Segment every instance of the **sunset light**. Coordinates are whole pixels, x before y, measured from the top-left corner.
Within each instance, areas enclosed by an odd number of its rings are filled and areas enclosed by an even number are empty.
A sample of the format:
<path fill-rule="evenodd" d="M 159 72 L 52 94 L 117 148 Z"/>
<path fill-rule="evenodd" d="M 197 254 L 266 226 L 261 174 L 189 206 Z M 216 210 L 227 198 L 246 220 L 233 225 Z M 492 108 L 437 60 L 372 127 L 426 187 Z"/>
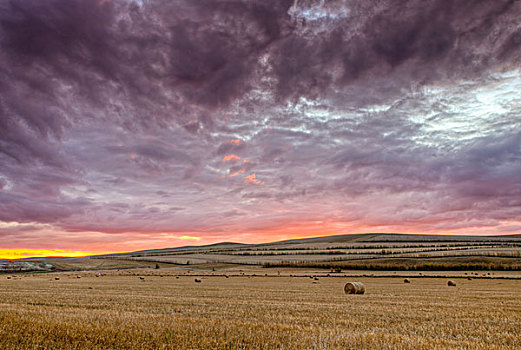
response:
<path fill-rule="evenodd" d="M 88 256 L 95 255 L 106 254 L 110 252 L 99 252 L 77 251 L 66 250 L 56 249 L 51 250 L 43 249 L 4 249 L 0 248 L 0 259 L 15 259 L 51 257 L 70 258 L 75 257 L 75 258 Z"/>

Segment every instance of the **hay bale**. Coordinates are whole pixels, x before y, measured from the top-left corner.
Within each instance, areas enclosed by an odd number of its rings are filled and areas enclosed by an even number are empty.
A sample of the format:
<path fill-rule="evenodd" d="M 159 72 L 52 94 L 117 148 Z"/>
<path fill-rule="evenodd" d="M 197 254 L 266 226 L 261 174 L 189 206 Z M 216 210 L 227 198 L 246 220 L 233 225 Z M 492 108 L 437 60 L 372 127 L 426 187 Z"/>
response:
<path fill-rule="evenodd" d="M 345 284 L 344 289 L 345 294 L 364 294 L 365 292 L 365 287 L 363 283 L 359 282 L 349 282 Z"/>
<path fill-rule="evenodd" d="M 405 278 L 404 281 L 404 283 L 411 283 L 411 281 L 407 278 Z"/>
<path fill-rule="evenodd" d="M 318 277 L 314 277 L 314 280 L 317 281 L 320 279 Z"/>
<path fill-rule="evenodd" d="M 456 286 L 456 283 L 454 281 L 450 280 L 447 282 L 448 286 Z"/>
<path fill-rule="evenodd" d="M 9 280 L 11 279 L 11 276 L 9 276 L 5 277 Z"/>
<path fill-rule="evenodd" d="M 196 278 L 193 280 L 197 283 L 201 283 L 201 280 L 197 278 Z"/>
<path fill-rule="evenodd" d="M 78 275 L 78 276 L 75 277 L 78 279 L 80 279 L 82 277 Z"/>
<path fill-rule="evenodd" d="M 53 279 L 57 280 L 60 280 L 60 277 L 56 277 Z"/>
<path fill-rule="evenodd" d="M 143 281 L 145 280 L 145 277 L 141 276 L 138 278 Z"/>

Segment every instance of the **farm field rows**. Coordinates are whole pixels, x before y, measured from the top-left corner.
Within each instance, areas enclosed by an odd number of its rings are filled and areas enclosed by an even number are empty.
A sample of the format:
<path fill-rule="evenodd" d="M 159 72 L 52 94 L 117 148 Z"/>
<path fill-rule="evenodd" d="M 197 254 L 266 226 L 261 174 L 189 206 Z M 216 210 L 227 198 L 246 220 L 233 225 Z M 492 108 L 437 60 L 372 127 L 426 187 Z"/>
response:
<path fill-rule="evenodd" d="M 97 279 L 91 272 L 26 275 L 9 279 L 0 276 L 0 349 L 64 349 L 118 349 L 131 348 L 154 349 L 311 349 L 357 349 L 392 348 L 415 349 L 440 348 L 477 349 L 515 349 L 521 347 L 521 280 L 477 279 L 456 278 L 457 287 L 448 287 L 445 278 L 413 278 L 410 284 L 403 284 L 403 278 L 375 277 L 356 277 L 366 285 L 366 295 L 345 295 L 342 287 L 351 277 L 321 277 L 317 280 L 307 277 L 287 277 L 292 270 L 282 270 L 282 277 L 246 276 L 233 276 L 235 270 L 221 271 L 232 276 L 227 278 L 213 271 L 196 271 L 163 268 L 145 270 L 111 271 Z M 199 283 L 194 283 L 194 277 L 180 274 L 206 274 Z M 143 281 L 137 276 L 129 273 L 144 275 Z M 294 274 L 302 274 L 304 270 L 295 270 Z M 277 272 L 271 269 L 263 269 L 272 274 Z"/>
<path fill-rule="evenodd" d="M 325 268 L 334 266 L 346 269 L 424 270 L 456 270 L 460 269 L 521 270 L 521 240 L 518 236 L 468 237 L 413 235 L 399 235 L 367 234 L 324 237 L 260 244 L 249 244 L 226 243 L 197 247 L 188 247 L 143 251 L 105 256 L 99 258 L 117 258 L 123 261 L 165 263 L 180 265 L 188 265 L 226 263 L 248 265 L 261 265 L 273 267 L 316 267 Z"/>

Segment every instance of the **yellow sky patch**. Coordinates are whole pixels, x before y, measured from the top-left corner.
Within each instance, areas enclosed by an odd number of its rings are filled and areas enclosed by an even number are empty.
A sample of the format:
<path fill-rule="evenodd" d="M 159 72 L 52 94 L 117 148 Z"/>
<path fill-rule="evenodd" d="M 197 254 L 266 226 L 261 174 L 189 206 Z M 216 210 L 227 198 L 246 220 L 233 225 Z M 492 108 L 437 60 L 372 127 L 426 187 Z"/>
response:
<path fill-rule="evenodd" d="M 180 238 L 178 239 L 189 240 L 198 240 L 202 239 L 200 237 L 190 236 L 182 236 L 177 238 Z"/>
<path fill-rule="evenodd" d="M 0 259 L 17 259 L 39 257 L 83 257 L 93 255 L 102 254 L 106 254 L 109 252 L 76 251 L 70 250 L 54 249 L 50 250 L 46 249 L 28 249 L 24 248 L 20 249 L 10 249 L 0 248 Z"/>

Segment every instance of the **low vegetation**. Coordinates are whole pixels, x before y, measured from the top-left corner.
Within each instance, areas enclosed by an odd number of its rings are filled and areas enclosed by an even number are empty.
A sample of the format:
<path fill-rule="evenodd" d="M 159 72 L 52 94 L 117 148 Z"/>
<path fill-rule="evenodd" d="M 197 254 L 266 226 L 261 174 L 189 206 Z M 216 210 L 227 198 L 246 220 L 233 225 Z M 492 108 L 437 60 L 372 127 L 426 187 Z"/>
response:
<path fill-rule="evenodd" d="M 482 270 L 521 271 L 521 258 L 509 258 L 478 256 L 468 256 L 466 257 L 428 258 L 394 258 L 370 259 L 343 261 L 341 260 L 329 262 L 299 261 L 286 261 L 271 263 L 265 263 L 263 267 L 270 268 L 313 268 L 354 270 L 415 271 L 451 271 Z"/>

